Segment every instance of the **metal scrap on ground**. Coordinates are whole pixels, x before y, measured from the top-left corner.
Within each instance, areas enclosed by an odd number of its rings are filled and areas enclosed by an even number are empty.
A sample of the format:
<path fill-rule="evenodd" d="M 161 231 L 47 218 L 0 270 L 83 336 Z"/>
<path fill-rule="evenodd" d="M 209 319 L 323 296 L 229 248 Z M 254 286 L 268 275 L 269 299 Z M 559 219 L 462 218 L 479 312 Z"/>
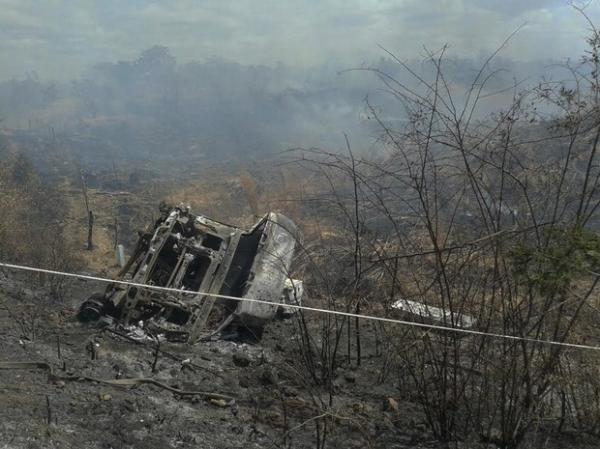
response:
<path fill-rule="evenodd" d="M 476 322 L 475 318 L 465 314 L 453 312 L 441 308 L 428 305 L 424 303 L 404 299 L 400 299 L 393 303 L 391 307 L 405 317 L 420 323 L 431 324 L 439 324 L 450 325 L 453 327 L 464 329 L 471 329 L 475 326 Z"/>

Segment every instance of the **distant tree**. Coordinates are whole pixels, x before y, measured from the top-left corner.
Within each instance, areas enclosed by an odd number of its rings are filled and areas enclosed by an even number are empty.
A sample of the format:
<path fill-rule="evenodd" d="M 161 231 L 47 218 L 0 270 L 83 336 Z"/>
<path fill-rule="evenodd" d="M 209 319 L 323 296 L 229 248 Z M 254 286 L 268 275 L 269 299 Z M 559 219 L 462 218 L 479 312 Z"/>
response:
<path fill-rule="evenodd" d="M 166 69 L 173 70 L 176 64 L 176 59 L 172 55 L 168 47 L 156 45 L 146 50 L 144 50 L 135 62 L 136 65 L 144 70 L 153 71 L 158 69 L 162 70 Z"/>

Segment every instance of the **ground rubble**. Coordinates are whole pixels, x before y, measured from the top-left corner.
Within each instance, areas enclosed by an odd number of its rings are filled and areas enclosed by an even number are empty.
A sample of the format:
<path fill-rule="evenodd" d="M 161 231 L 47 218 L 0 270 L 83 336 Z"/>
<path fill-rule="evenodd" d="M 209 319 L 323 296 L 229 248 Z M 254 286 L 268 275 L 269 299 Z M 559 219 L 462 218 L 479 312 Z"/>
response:
<path fill-rule="evenodd" d="M 229 448 L 274 447 L 314 447 L 316 435 L 312 420 L 322 412 L 319 400 L 326 400 L 327 394 L 311 387 L 310 393 L 302 376 L 294 338 L 295 326 L 293 320 L 281 320 L 268 325 L 260 345 L 217 340 L 191 346 L 148 339 L 134 329 L 83 325 L 73 318 L 84 286 L 75 282 L 62 302 L 51 301 L 43 288 L 16 288 L 20 282 L 3 282 L 0 297 L 2 308 L 0 323 L 4 336 L 0 341 L 0 359 L 4 362 L 45 362 L 51 371 L 34 367 L 0 370 L 0 447 L 21 448 L 122 448 L 143 446 L 148 449 L 191 447 Z M 335 380 L 339 394 L 335 400 L 335 411 L 341 413 L 327 439 L 327 447 L 363 447 L 367 439 L 375 447 L 428 447 L 430 438 L 426 431 L 416 436 L 414 430 L 398 433 L 399 410 L 385 410 L 384 401 L 392 393 L 373 390 L 367 379 L 347 370 Z M 130 386 L 111 385 L 91 380 L 111 381 L 141 378 L 157 381 Z M 185 394 L 198 391 L 229 396 L 230 400 L 207 398 L 197 394 Z M 384 419 L 369 419 L 379 413 Z M 178 394 L 159 385 L 183 393 Z"/>
<path fill-rule="evenodd" d="M 420 408 L 409 400 L 398 397 L 393 382 L 375 382 L 382 362 L 375 357 L 365 357 L 359 370 L 352 366 L 341 367 L 334 382 L 335 394 L 330 406 L 327 390 L 312 384 L 303 369 L 298 350 L 296 327 L 293 319 L 279 320 L 268 325 L 259 345 L 219 340 L 190 345 L 149 338 L 140 329 L 83 325 L 74 318 L 79 301 L 90 286 L 76 282 L 71 285 L 62 301 L 50 301 L 45 290 L 12 282 L 0 282 L 0 365 L 12 362 L 40 364 L 16 369 L 0 369 L 0 448 L 75 448 L 79 449 L 144 448 L 313 448 L 317 444 L 316 417 L 326 414 L 330 417 L 325 448 L 442 448 L 429 431 Z M 460 442 L 450 447 L 494 449 L 493 445 Z M 115 385 L 130 379 L 151 379 L 134 385 Z"/>

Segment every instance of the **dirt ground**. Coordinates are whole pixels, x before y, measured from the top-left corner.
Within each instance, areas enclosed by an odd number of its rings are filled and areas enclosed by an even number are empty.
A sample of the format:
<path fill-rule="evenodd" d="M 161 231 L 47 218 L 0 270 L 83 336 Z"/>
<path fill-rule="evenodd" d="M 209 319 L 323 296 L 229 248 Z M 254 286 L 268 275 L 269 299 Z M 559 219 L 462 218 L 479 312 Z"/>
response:
<path fill-rule="evenodd" d="M 328 394 L 307 381 L 299 359 L 297 330 L 294 319 L 277 320 L 268 326 L 260 344 L 213 341 L 190 346 L 163 342 L 158 348 L 154 340 L 135 341 L 124 331 L 114 331 L 78 323 L 74 317 L 80 301 L 99 286 L 77 280 L 69 285 L 64 300 L 50 302 L 43 287 L 33 281 L 0 274 L 0 365 L 7 369 L 0 369 L 0 448 L 67 448 L 88 449 L 146 448 L 312 448 L 325 441 L 323 448 L 441 448 L 428 431 L 419 407 L 396 396 L 393 382 L 381 383 L 375 382 L 382 361 L 370 355 L 368 345 L 360 370 L 350 368 L 341 371 L 335 382 L 336 394 L 330 406 Z M 158 382 L 127 386 L 110 385 L 102 380 L 151 378 Z M 329 414 L 327 431 L 317 433 L 315 424 L 325 413 Z M 216 399 L 188 393 L 198 391 L 222 394 L 233 399 Z M 51 368 L 50 373 L 45 365 L 6 365 L 13 362 L 43 362 Z M 598 447 L 573 440 L 566 447 Z M 451 447 L 495 447 L 457 443 Z M 547 439 L 535 447 L 550 447 Z"/>

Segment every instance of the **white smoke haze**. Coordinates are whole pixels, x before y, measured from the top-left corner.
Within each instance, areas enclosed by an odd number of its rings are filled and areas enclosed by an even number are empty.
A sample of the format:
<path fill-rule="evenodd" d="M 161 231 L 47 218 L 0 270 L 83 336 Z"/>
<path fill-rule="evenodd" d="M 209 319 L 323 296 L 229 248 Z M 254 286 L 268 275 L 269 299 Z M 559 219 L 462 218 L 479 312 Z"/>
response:
<path fill-rule="evenodd" d="M 344 66 L 354 66 L 373 59 L 379 44 L 404 58 L 415 58 L 422 54 L 423 45 L 434 49 L 448 43 L 460 57 L 472 57 L 490 52 L 519 26 L 526 24 L 504 56 L 521 61 L 540 60 L 573 56 L 584 47 L 585 25 L 567 0 L 367 0 L 239 1 L 235 2 L 179 0 L 80 1 L 60 0 L 0 0 L 0 78 L 19 77 L 34 70 L 45 79 L 66 80 L 80 76 L 87 67 L 100 61 L 130 60 L 146 49 L 156 44 L 167 46 L 181 63 L 200 60 L 216 56 L 246 65 L 275 65 L 280 62 L 289 66 L 302 68 L 329 63 Z M 600 14 L 598 2 L 592 2 L 586 10 L 592 19 Z"/>
<path fill-rule="evenodd" d="M 118 1 L 0 0 L 0 126 L 20 133 L 47 130 L 77 137 L 77 142 L 96 142 L 88 152 L 99 157 L 108 150 L 126 159 L 181 155 L 229 156 L 235 154 L 253 155 L 281 151 L 295 146 L 343 148 L 343 133 L 348 134 L 358 151 L 369 151 L 376 137 L 372 123 L 365 119 L 365 98 L 378 107 L 390 122 L 403 121 L 403 113 L 382 87 L 374 73 L 353 68 L 377 68 L 407 83 L 411 79 L 385 50 L 403 60 L 426 78 L 432 75 L 431 67 L 423 62 L 427 49 L 434 52 L 448 43 L 446 76 L 457 97 L 469 85 L 482 62 L 513 32 L 519 29 L 488 70 L 503 69 L 490 81 L 488 93 L 519 81 L 521 87 L 535 84 L 540 78 L 561 76 L 554 64 L 582 54 L 588 24 L 567 1 L 438 0 L 428 1 L 279 1 L 241 2 L 174 0 L 155 2 L 144 0 Z M 504 106 L 513 97 L 510 90 L 486 99 L 479 112 L 482 116 Z M 600 4 L 592 1 L 585 10 L 592 20 L 600 15 Z"/>

